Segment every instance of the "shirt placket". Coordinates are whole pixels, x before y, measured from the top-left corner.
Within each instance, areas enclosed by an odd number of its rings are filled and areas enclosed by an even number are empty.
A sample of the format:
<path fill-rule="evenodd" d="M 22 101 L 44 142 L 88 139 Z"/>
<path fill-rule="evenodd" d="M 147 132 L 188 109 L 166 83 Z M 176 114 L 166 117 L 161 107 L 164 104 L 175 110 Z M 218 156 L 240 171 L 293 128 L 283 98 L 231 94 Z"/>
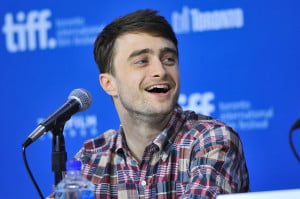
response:
<path fill-rule="evenodd" d="M 147 199 L 151 197 L 151 193 L 150 187 L 151 189 L 152 183 L 150 179 L 149 181 L 149 173 L 148 173 L 151 169 L 153 163 L 152 159 L 156 157 L 155 153 L 157 153 L 156 150 L 157 145 L 151 144 L 153 145 L 148 146 L 145 151 L 144 154 L 142 161 L 140 165 L 139 178 L 139 186 L 138 184 L 139 190 L 140 198 L 145 199 L 143 198 Z"/>

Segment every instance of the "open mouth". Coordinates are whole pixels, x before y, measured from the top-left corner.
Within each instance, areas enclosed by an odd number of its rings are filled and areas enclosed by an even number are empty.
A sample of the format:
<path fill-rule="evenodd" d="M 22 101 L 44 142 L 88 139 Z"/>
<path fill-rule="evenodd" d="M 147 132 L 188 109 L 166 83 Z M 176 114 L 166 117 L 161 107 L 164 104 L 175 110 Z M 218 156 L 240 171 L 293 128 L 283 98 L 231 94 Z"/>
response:
<path fill-rule="evenodd" d="M 147 92 L 154 93 L 167 93 L 170 89 L 168 85 L 153 85 L 146 89 Z"/>

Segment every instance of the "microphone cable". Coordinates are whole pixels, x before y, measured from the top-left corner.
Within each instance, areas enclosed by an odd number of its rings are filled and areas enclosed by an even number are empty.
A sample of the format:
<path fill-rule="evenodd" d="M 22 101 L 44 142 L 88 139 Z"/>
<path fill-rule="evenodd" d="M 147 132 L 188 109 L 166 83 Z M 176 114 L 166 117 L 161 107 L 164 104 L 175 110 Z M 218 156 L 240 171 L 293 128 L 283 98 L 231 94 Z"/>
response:
<path fill-rule="evenodd" d="M 25 166 L 34 185 L 41 199 L 44 199 L 44 197 L 34 177 L 32 173 L 28 164 L 27 158 L 26 155 L 26 147 L 23 146 L 22 149 L 23 161 L 24 159 Z"/>
<path fill-rule="evenodd" d="M 297 160 L 300 162 L 300 155 L 298 154 L 293 142 L 293 134 L 294 130 L 298 129 L 299 127 L 300 129 L 300 119 L 298 119 L 292 126 L 289 132 L 289 143 L 292 151 Z"/>

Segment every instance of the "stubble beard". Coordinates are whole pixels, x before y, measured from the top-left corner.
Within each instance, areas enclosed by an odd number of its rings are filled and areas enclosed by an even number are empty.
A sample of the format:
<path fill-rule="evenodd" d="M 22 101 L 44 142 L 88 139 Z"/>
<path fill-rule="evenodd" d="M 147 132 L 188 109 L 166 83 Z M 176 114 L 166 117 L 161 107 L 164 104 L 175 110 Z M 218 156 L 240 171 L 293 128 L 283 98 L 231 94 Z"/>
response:
<path fill-rule="evenodd" d="M 156 110 L 159 108 L 153 107 L 155 106 L 145 100 L 141 103 L 137 105 L 134 104 L 133 101 L 129 101 L 128 99 L 123 99 L 120 95 L 119 97 L 120 103 L 131 118 L 137 121 L 143 122 L 151 124 L 155 124 L 160 123 L 165 120 L 168 119 L 168 120 L 177 104 L 178 99 L 179 95 L 178 91 L 174 96 L 170 104 L 166 105 L 169 106 L 163 110 Z"/>

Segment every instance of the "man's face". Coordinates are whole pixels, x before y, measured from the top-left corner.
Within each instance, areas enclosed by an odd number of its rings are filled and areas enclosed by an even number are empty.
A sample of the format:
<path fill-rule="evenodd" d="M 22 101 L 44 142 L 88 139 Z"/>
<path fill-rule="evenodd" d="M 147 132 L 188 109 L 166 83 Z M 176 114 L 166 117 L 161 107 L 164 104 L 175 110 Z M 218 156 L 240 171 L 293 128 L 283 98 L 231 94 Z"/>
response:
<path fill-rule="evenodd" d="M 143 33 L 130 33 L 121 36 L 116 40 L 113 66 L 115 70 L 114 80 L 116 89 L 115 103 L 117 101 L 117 109 L 119 103 L 119 111 L 124 111 L 128 113 L 147 115 L 151 116 L 160 115 L 160 116 L 170 114 L 177 103 L 179 92 L 179 88 L 180 80 L 179 76 L 177 51 L 175 45 L 170 41 L 161 37 L 156 37 Z"/>

